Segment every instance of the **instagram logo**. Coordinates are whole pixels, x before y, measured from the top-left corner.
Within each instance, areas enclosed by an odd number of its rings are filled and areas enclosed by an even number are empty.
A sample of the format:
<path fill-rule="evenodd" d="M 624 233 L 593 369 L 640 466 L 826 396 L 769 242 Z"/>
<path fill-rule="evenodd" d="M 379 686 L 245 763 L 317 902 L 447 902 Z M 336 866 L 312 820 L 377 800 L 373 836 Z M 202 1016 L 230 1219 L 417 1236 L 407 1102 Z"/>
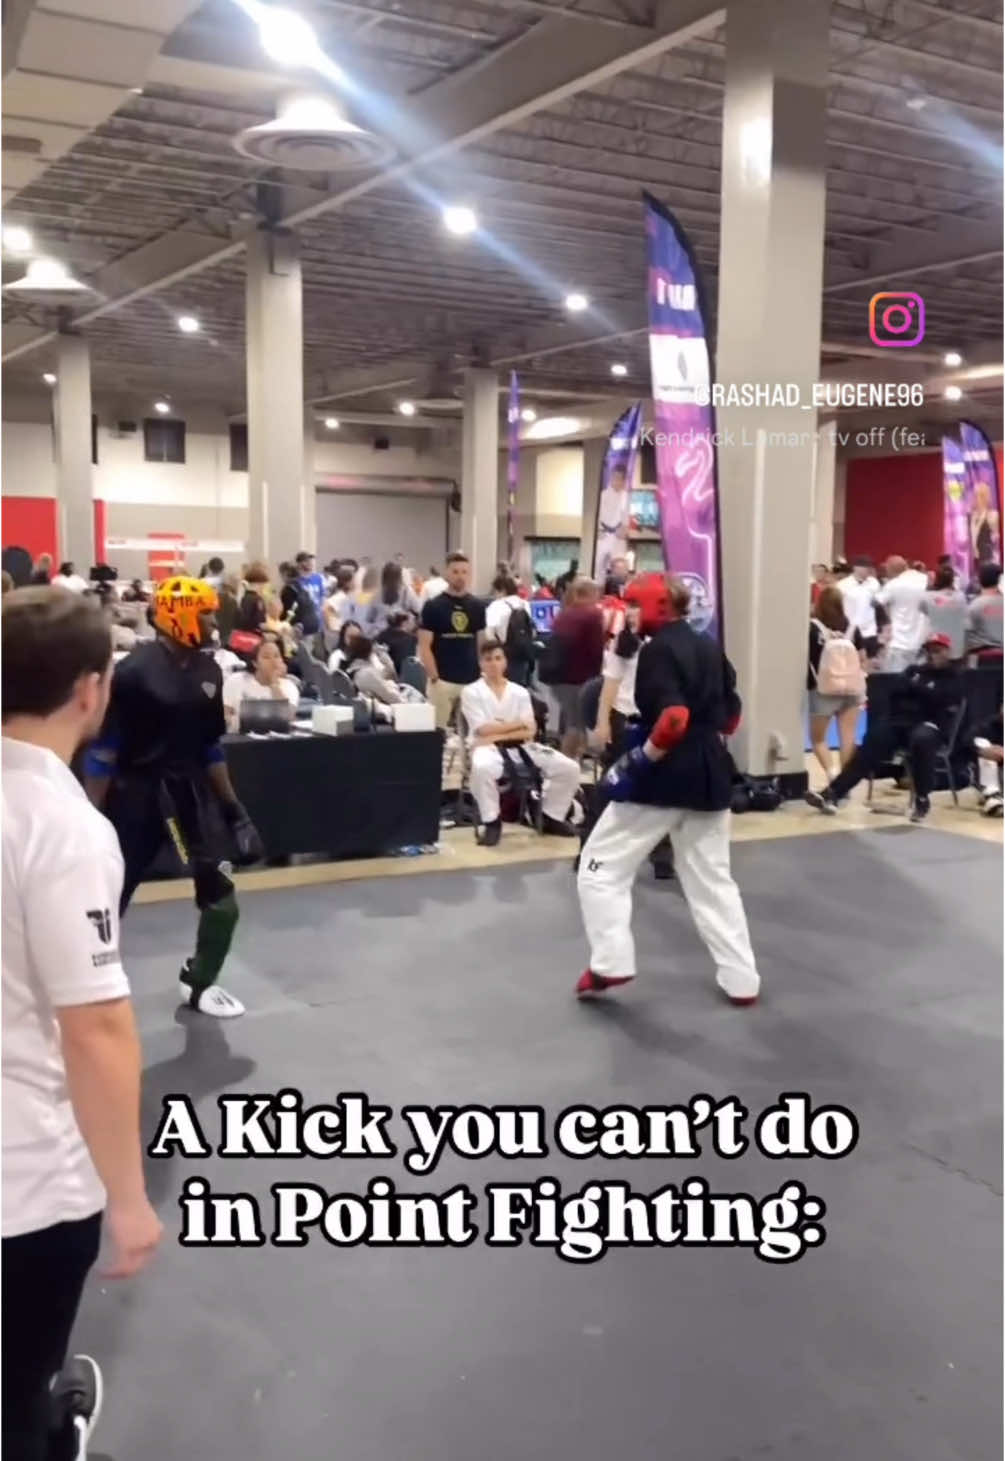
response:
<path fill-rule="evenodd" d="M 869 334 L 875 345 L 888 348 L 902 348 L 916 346 L 923 340 L 925 331 L 925 307 L 923 297 L 915 292 L 882 292 L 874 295 L 869 302 Z"/>

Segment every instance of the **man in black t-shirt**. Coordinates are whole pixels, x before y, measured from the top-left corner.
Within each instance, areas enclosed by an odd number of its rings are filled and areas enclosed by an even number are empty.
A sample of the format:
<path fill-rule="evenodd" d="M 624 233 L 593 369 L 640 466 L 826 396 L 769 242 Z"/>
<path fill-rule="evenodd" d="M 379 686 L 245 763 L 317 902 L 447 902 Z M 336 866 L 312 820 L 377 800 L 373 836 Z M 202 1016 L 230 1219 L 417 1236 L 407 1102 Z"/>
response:
<path fill-rule="evenodd" d="M 204 582 L 177 576 L 160 585 L 154 598 L 155 641 L 140 646 L 115 668 L 106 722 L 85 756 L 85 784 L 92 801 L 106 812 L 117 832 L 125 866 L 121 913 L 169 834 L 183 862 L 191 866 L 199 917 L 195 953 L 185 961 L 179 976 L 181 997 L 189 1007 L 221 1019 L 243 1014 L 244 1006 L 216 983 L 239 917 L 230 863 L 247 864 L 263 855 L 259 837 L 230 782 L 221 741 L 224 731 L 221 672 L 208 648 L 217 601 L 216 591 Z"/>
<path fill-rule="evenodd" d="M 448 586 L 445 592 L 428 601 L 423 608 L 419 636 L 419 654 L 429 678 L 428 695 L 435 707 L 438 727 L 445 729 L 463 688 L 480 677 L 479 646 L 485 627 L 485 604 L 468 592 L 470 563 L 464 554 L 455 552 L 447 556 L 445 571 Z"/>

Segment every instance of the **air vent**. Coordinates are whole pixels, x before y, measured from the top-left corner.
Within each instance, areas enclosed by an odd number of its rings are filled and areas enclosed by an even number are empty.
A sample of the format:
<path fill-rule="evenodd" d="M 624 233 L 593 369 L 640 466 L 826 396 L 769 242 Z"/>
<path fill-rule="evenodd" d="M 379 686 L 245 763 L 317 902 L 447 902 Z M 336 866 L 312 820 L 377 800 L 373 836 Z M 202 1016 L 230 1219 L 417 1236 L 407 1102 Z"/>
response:
<path fill-rule="evenodd" d="M 234 138 L 234 146 L 242 155 L 267 165 L 297 171 L 340 173 L 379 166 L 391 156 L 393 149 L 389 143 L 351 122 L 329 97 L 299 93 L 281 100 L 276 120 L 249 128 Z"/>

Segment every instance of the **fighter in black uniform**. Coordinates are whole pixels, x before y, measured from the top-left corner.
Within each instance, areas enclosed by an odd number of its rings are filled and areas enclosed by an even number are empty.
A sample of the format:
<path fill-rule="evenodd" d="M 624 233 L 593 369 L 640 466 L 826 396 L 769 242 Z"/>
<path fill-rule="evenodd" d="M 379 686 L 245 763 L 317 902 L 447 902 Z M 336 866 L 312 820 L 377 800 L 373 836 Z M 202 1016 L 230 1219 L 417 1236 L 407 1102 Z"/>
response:
<path fill-rule="evenodd" d="M 741 897 L 729 868 L 729 838 L 732 762 L 724 740 L 739 724 L 741 707 L 732 667 L 716 641 L 693 630 L 686 620 L 690 592 L 680 580 L 668 579 L 669 621 L 639 653 L 635 691 L 640 727 L 636 745 L 617 762 L 604 780 L 611 799 L 582 850 L 578 878 L 580 904 L 591 949 L 591 963 L 576 987 L 582 998 L 635 978 L 635 958 L 631 927 L 631 886 L 640 864 L 662 837 L 669 835 L 674 848 L 677 875 L 699 931 L 716 964 L 718 984 L 733 1003 L 752 1004 L 760 988 Z"/>
<path fill-rule="evenodd" d="M 164 582 L 154 595 L 153 616 L 157 639 L 137 647 L 115 670 L 107 719 L 87 754 L 84 773 L 90 797 L 107 813 L 118 834 L 125 864 L 122 912 L 168 833 L 193 874 L 199 918 L 195 952 L 181 967 L 180 996 L 191 1008 L 222 1019 L 243 1014 L 244 1006 L 215 982 L 231 944 L 239 913 L 230 873 L 232 862 L 242 866 L 262 856 L 261 840 L 231 786 L 221 743 L 224 730 L 221 671 L 207 647 L 211 641 L 217 594 L 207 583 L 177 576 Z"/>

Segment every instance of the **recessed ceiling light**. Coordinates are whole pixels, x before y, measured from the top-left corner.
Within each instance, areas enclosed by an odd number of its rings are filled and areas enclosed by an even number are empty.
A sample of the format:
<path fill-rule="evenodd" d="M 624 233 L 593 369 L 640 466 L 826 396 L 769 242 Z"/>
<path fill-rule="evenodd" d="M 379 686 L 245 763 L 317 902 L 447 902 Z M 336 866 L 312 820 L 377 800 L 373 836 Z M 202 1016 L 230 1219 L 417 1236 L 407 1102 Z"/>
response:
<path fill-rule="evenodd" d="M 57 382 L 57 375 L 51 372 L 44 372 L 42 376 L 43 381 L 49 386 L 54 386 Z"/>
<path fill-rule="evenodd" d="M 41 257 L 30 260 L 24 276 L 3 287 L 5 292 L 17 295 L 80 293 L 87 287 L 74 277 L 63 263 L 53 258 Z"/>
<path fill-rule="evenodd" d="M 171 408 L 169 403 L 162 399 L 154 402 L 154 409 L 158 414 L 165 415 L 169 413 Z"/>
<path fill-rule="evenodd" d="M 339 428 L 340 423 L 338 419 L 332 416 L 324 418 L 324 425 L 327 430 L 335 430 Z"/>
<path fill-rule="evenodd" d="M 471 207 L 464 205 L 450 205 L 443 208 L 442 217 L 444 225 L 449 232 L 457 236 L 467 236 L 476 231 L 478 226 L 478 219 L 475 212 Z"/>
<path fill-rule="evenodd" d="M 952 401 L 957 401 L 961 399 L 963 394 L 962 389 L 958 386 L 954 385 L 950 385 L 945 388 L 944 393 L 945 399 Z"/>
<path fill-rule="evenodd" d="M 520 413 L 521 420 L 527 423 L 534 422 L 537 418 L 537 412 L 531 407 L 524 407 Z"/>
<path fill-rule="evenodd" d="M 559 416 L 541 419 L 530 428 L 526 434 L 528 438 L 538 440 L 545 440 L 557 437 L 575 434 L 583 428 L 584 423 L 580 418 Z"/>
<path fill-rule="evenodd" d="M 952 368 L 959 367 L 963 362 L 963 357 L 958 351 L 947 351 L 942 360 L 946 366 Z"/>
<path fill-rule="evenodd" d="M 574 291 L 567 294 L 564 301 L 565 307 L 569 312 L 574 313 L 582 312 L 588 308 L 590 302 L 588 296 L 578 291 Z"/>
<path fill-rule="evenodd" d="M 262 4 L 257 9 L 260 42 L 267 55 L 281 65 L 293 67 L 311 67 L 324 58 L 315 30 L 303 16 L 292 10 L 277 6 Z"/>
<path fill-rule="evenodd" d="M 906 106 L 910 109 L 916 111 L 922 111 L 927 105 L 929 100 L 925 97 L 916 95 L 909 98 L 906 102 Z"/>
<path fill-rule="evenodd" d="M 416 415 L 416 407 L 413 402 L 405 400 L 398 403 L 397 409 L 399 413 L 405 416 L 410 417 Z"/>
<path fill-rule="evenodd" d="M 619 362 L 611 363 L 610 371 L 613 376 L 621 378 L 627 376 L 628 372 L 628 368 L 626 364 Z"/>
<path fill-rule="evenodd" d="M 4 227 L 2 231 L 2 243 L 4 250 L 16 254 L 25 254 L 30 253 L 33 247 L 33 236 L 27 228 L 19 225 L 10 225 Z"/>
<path fill-rule="evenodd" d="M 177 324 L 180 331 L 187 334 L 192 334 L 200 331 L 200 321 L 194 316 L 186 314 L 178 317 Z"/>

